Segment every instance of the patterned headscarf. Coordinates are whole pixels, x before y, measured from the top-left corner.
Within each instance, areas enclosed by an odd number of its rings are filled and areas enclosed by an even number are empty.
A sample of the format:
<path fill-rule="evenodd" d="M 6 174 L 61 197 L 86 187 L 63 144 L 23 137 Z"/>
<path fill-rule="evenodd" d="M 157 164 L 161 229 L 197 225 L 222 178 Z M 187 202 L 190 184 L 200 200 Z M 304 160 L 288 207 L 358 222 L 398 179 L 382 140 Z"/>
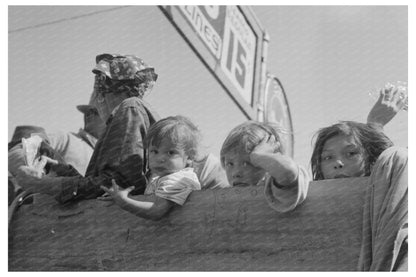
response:
<path fill-rule="evenodd" d="M 132 96 L 138 96 L 142 97 L 146 93 L 150 91 L 154 83 L 157 79 L 158 75 L 154 72 L 154 68 L 148 65 L 140 58 L 134 55 L 103 54 L 96 56 L 96 65 L 92 71 L 96 74 L 96 80 L 95 85 L 99 92 L 104 93 L 110 93 L 127 92 Z"/>

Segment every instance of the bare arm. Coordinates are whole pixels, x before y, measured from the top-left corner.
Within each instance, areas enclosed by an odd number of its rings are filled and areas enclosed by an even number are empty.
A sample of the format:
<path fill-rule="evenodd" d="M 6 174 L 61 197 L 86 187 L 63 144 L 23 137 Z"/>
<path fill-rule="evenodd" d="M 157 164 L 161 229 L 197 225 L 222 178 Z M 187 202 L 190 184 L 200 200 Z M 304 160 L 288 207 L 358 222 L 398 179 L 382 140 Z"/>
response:
<path fill-rule="evenodd" d="M 174 204 L 173 202 L 157 196 L 153 195 L 149 196 L 143 195 L 134 196 L 134 198 L 129 197 L 128 194 L 134 189 L 132 187 L 125 189 L 120 188 L 113 179 L 112 184 L 113 184 L 111 188 L 109 188 L 102 186 L 101 188 L 108 193 L 121 208 L 135 215 L 146 219 L 157 220 L 161 219 L 173 206 Z"/>
<path fill-rule="evenodd" d="M 367 117 L 367 123 L 375 123 L 382 127 L 392 120 L 395 116 L 405 105 L 404 96 L 399 92 L 397 88 L 393 87 L 387 87 L 380 90 L 380 95 L 378 99 L 370 111 Z"/>
<path fill-rule="evenodd" d="M 255 166 L 262 168 L 268 172 L 280 186 L 290 186 L 295 185 L 298 178 L 298 166 L 291 158 L 284 155 L 279 152 L 276 152 L 280 146 L 280 143 L 273 138 L 269 138 L 268 141 L 265 140 L 260 144 L 251 152 L 250 157 L 251 163 Z"/>

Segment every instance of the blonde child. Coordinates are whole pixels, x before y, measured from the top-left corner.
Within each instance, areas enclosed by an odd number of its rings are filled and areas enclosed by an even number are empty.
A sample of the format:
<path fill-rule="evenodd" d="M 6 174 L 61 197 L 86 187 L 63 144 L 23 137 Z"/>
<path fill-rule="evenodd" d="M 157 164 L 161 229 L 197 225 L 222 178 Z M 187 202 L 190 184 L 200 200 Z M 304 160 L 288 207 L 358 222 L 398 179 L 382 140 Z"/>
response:
<path fill-rule="evenodd" d="M 144 147 L 148 150 L 149 156 L 149 161 L 150 177 L 144 195 L 139 195 L 128 197 L 133 188 L 121 189 L 113 179 L 113 186 L 109 188 L 102 186 L 102 189 L 108 193 L 121 208 L 140 217 L 155 220 L 162 218 L 170 209 L 176 205 L 183 205 L 190 193 L 194 190 L 200 190 L 201 186 L 199 180 L 190 166 L 197 152 L 200 136 L 198 129 L 188 118 L 181 116 L 173 116 L 161 120 L 151 125 L 144 141 Z"/>
<path fill-rule="evenodd" d="M 283 212 L 291 210 L 305 200 L 309 179 L 306 170 L 298 165 L 289 157 L 285 155 L 277 129 L 270 124 L 253 121 L 247 121 L 232 129 L 223 144 L 220 155 L 222 165 L 225 169 L 228 181 L 231 186 L 246 186 L 265 185 L 265 194 L 269 204 L 272 208 L 280 212 Z"/>

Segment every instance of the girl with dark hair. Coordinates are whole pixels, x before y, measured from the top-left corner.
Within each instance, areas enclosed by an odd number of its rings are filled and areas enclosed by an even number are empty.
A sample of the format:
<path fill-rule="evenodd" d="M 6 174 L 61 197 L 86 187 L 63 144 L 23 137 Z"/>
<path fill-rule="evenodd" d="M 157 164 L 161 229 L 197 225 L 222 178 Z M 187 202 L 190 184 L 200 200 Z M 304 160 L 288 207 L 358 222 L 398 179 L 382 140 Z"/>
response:
<path fill-rule="evenodd" d="M 383 132 L 383 126 L 389 122 L 404 106 L 404 99 L 396 88 L 390 86 L 380 90 L 380 97 L 371 110 L 367 118 L 367 124 L 350 121 L 343 121 L 317 131 L 311 162 L 313 180 L 340 178 L 361 177 L 368 176 L 368 187 L 364 207 L 363 218 L 362 243 L 358 267 L 359 271 L 407 271 L 408 249 L 408 154 L 405 148 L 394 147 L 392 142 Z M 266 198 L 270 205 L 273 201 L 272 187 L 266 191 Z M 306 195 L 308 186 L 298 186 L 298 195 Z"/>
<path fill-rule="evenodd" d="M 317 137 L 311 159 L 312 174 L 313 180 L 318 180 L 338 178 L 370 176 L 372 167 L 381 153 L 385 150 L 394 145 L 378 126 L 371 124 L 367 124 L 351 121 L 343 121 L 325 128 L 320 129 L 317 133 Z"/>
<path fill-rule="evenodd" d="M 362 244 L 358 269 L 364 271 L 392 271 L 407 270 L 408 208 L 408 174 L 407 170 L 408 156 L 407 149 L 394 147 L 391 141 L 383 132 L 380 126 L 349 121 L 344 121 L 322 129 L 318 131 L 311 161 L 313 180 L 369 176 L 364 210 Z"/>

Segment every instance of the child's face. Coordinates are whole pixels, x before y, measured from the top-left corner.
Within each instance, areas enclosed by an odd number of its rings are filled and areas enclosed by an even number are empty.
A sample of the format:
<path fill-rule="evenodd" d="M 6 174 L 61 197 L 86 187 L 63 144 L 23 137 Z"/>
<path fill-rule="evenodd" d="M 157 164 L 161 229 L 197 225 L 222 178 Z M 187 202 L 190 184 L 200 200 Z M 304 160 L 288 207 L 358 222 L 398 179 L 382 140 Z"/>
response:
<path fill-rule="evenodd" d="M 329 139 L 325 142 L 321 156 L 321 170 L 325 179 L 343 178 L 352 177 L 360 177 L 365 175 L 365 157 L 360 148 L 354 141 L 354 139 L 350 136 L 338 135 Z"/>
<path fill-rule="evenodd" d="M 158 176 L 164 176 L 176 172 L 185 168 L 189 162 L 189 158 L 186 154 L 184 150 L 171 143 L 168 139 L 163 139 L 158 148 L 152 144 L 149 149 L 149 167 L 152 173 Z"/>
<path fill-rule="evenodd" d="M 242 152 L 229 152 L 224 157 L 224 161 L 225 169 L 228 181 L 231 186 L 253 186 L 257 184 L 265 175 L 266 171 L 260 168 L 253 166 L 250 162 L 249 154 Z"/>

